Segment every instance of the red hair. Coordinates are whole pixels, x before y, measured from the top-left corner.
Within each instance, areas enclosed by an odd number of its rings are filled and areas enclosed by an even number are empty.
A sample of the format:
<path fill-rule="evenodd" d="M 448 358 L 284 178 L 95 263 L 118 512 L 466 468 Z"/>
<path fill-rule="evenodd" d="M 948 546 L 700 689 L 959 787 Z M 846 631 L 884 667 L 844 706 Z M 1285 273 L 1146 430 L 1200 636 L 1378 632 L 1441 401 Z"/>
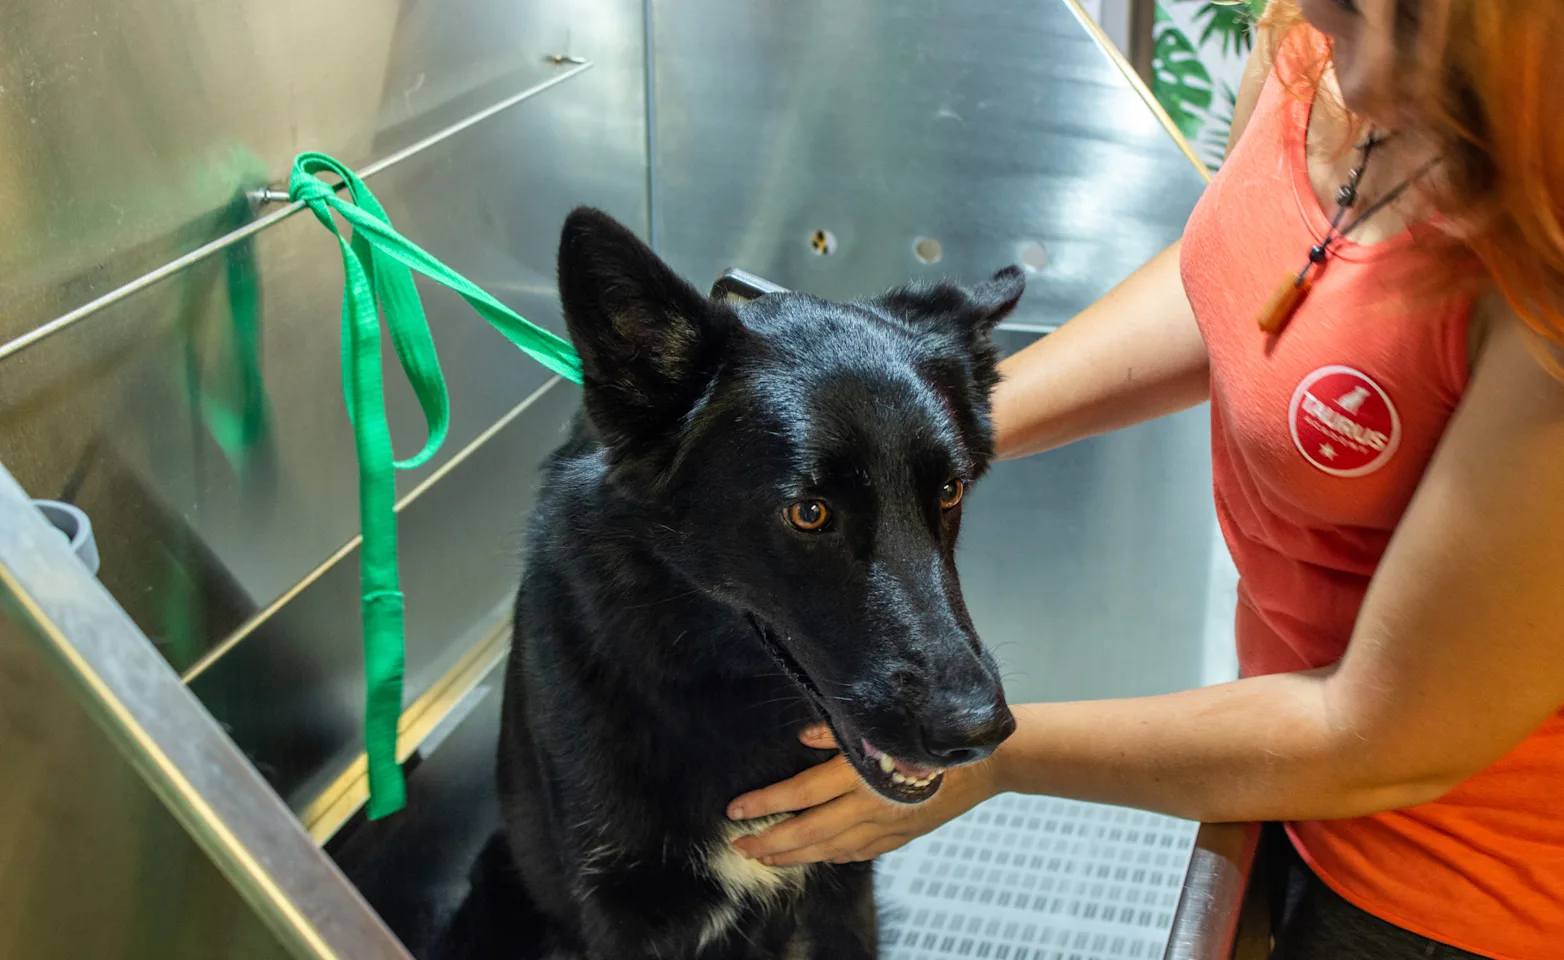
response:
<path fill-rule="evenodd" d="M 1442 159 L 1439 179 L 1428 191 L 1436 208 L 1458 231 L 1461 243 L 1482 266 L 1488 279 L 1529 326 L 1555 344 L 1564 345 L 1564 124 L 1557 104 L 1564 93 L 1564 4 L 1555 0 L 1394 0 L 1399 44 L 1398 93 L 1411 106 L 1419 133 L 1433 141 Z M 1282 79 L 1290 85 L 1317 87 L 1328 65 L 1329 46 L 1311 43 L 1294 0 L 1271 0 L 1261 24 L 1277 63 L 1292 65 Z"/>

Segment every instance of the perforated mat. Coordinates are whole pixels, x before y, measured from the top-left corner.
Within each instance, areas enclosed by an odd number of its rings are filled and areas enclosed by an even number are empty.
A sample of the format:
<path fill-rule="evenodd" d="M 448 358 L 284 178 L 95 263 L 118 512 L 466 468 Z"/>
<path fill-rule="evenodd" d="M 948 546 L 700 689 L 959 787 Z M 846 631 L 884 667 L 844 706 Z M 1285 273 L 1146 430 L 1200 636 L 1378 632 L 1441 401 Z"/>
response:
<path fill-rule="evenodd" d="M 877 888 L 882 917 L 881 955 L 887 960 L 1161 960 L 1198 828 L 1194 823 L 1126 809 L 1045 798 L 1003 795 L 879 861 Z"/>

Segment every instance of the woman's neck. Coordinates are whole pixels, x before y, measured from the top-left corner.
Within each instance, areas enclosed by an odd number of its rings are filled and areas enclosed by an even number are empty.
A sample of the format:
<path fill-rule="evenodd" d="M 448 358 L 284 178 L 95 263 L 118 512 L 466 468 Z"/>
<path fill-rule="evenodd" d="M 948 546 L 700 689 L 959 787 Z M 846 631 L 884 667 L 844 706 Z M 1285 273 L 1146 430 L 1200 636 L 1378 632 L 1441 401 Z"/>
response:
<path fill-rule="evenodd" d="M 1364 158 L 1359 143 L 1372 132 L 1382 139 L 1374 149 L 1359 186 L 1356 209 L 1363 210 L 1423 169 L 1434 153 L 1417 135 L 1379 125 L 1370 120 L 1352 117 L 1342 106 L 1334 75 L 1327 70 L 1310 111 L 1307 152 L 1310 183 L 1319 202 L 1328 215 L 1335 213 L 1337 191 Z M 1411 224 L 1428 219 L 1433 211 L 1422 192 L 1412 189 L 1359 225 L 1350 237 L 1357 244 L 1372 245 L 1403 232 Z M 1350 211 L 1346 221 L 1351 222 L 1353 215 Z"/>

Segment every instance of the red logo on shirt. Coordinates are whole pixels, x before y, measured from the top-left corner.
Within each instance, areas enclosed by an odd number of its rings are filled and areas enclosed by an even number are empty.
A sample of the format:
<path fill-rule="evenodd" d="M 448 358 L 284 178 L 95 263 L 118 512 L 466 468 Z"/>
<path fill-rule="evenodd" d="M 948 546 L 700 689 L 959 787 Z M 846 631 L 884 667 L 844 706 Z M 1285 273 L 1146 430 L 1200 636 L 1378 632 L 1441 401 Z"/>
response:
<path fill-rule="evenodd" d="M 1359 477 L 1380 469 L 1394 454 L 1402 437 L 1399 414 L 1385 391 L 1366 375 L 1350 367 L 1335 365 L 1320 368 L 1304 378 L 1293 395 L 1289 415 L 1292 436 L 1298 450 L 1311 464 L 1326 473 L 1337 477 Z"/>

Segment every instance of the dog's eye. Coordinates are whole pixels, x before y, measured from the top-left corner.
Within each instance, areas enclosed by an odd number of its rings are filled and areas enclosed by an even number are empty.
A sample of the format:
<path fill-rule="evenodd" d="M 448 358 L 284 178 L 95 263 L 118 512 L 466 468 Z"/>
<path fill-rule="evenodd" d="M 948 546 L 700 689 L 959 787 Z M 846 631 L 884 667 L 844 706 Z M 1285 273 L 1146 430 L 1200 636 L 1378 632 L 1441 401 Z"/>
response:
<path fill-rule="evenodd" d="M 957 506 L 961 501 L 964 495 L 965 489 L 964 481 L 957 479 L 952 479 L 942 489 L 940 493 L 940 505 L 943 510 L 950 510 Z"/>
<path fill-rule="evenodd" d="M 830 520 L 830 511 L 824 502 L 816 500 L 795 502 L 784 511 L 788 522 L 796 529 L 807 532 L 816 532 L 822 530 Z"/>

